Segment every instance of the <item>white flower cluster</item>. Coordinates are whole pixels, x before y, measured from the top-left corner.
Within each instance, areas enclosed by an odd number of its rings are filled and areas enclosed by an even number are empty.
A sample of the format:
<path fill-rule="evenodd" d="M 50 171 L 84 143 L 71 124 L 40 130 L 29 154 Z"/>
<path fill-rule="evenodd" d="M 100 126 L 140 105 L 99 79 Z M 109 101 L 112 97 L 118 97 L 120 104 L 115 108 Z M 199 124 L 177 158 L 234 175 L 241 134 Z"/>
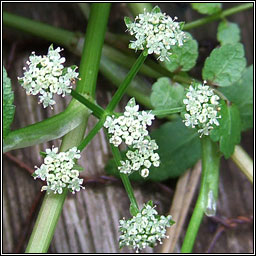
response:
<path fill-rule="evenodd" d="M 49 193 L 52 192 L 60 194 L 63 192 L 63 188 L 67 187 L 73 194 L 77 191 L 77 192 L 85 188 L 81 184 L 83 183 L 83 179 L 79 179 L 79 172 L 80 171 L 76 170 L 75 159 L 80 159 L 80 151 L 75 147 L 71 148 L 66 152 L 62 152 L 58 153 L 58 148 L 53 148 L 51 149 L 46 149 L 46 155 L 44 159 L 44 163 L 38 168 L 36 165 L 35 168 L 37 168 L 33 174 L 34 179 L 39 178 L 42 180 L 47 182 L 47 186 L 43 186 L 41 190 L 45 190 Z"/>
<path fill-rule="evenodd" d="M 104 128 L 108 128 L 108 133 L 112 135 L 110 139 L 110 143 L 117 147 L 123 142 L 127 145 L 129 149 L 126 154 L 128 160 L 124 161 L 120 161 L 121 165 L 118 168 L 121 173 L 131 174 L 132 172 L 140 170 L 140 175 L 145 178 L 149 175 L 149 169 L 152 165 L 156 167 L 160 165 L 159 157 L 158 153 L 153 152 L 158 149 L 158 147 L 155 140 L 151 140 L 150 136 L 148 135 L 147 126 L 151 125 L 154 119 L 154 115 L 149 112 L 143 111 L 140 113 L 138 112 L 139 106 L 135 104 L 135 100 L 133 97 L 128 103 L 125 109 L 124 115 L 120 116 L 116 119 L 114 115 L 112 117 L 108 116 L 104 124 Z"/>
<path fill-rule="evenodd" d="M 62 97 L 71 92 L 72 82 L 79 77 L 76 71 L 77 67 L 73 66 L 72 67 L 64 68 L 63 63 L 65 62 L 65 58 L 60 56 L 60 52 L 63 50 L 59 47 L 54 50 L 52 44 L 48 50 L 48 54 L 45 56 L 36 56 L 34 51 L 27 62 L 28 66 L 28 70 L 24 66 L 24 77 L 17 77 L 22 86 L 26 91 L 27 95 L 35 95 L 40 94 L 39 99 L 39 103 L 43 103 L 43 107 L 52 106 L 56 103 L 53 99 L 54 94 L 62 95 Z"/>
<path fill-rule="evenodd" d="M 157 211 L 154 208 L 149 202 L 148 204 L 144 205 L 143 209 L 135 216 L 130 219 L 126 220 L 120 220 L 120 226 L 119 226 L 121 234 L 119 240 L 119 245 L 121 249 L 124 246 L 128 246 L 133 248 L 138 252 L 148 246 L 153 248 L 157 243 L 158 241 L 162 244 L 161 240 L 169 237 L 165 235 L 166 233 L 166 227 L 170 227 L 174 222 L 171 215 L 166 216 L 168 217 L 158 215 Z"/>
<path fill-rule="evenodd" d="M 181 30 L 182 25 L 178 22 L 174 22 L 177 18 L 176 16 L 173 20 L 169 15 L 168 17 L 165 13 L 161 13 L 161 10 L 157 6 L 149 13 L 144 10 L 144 14 L 139 14 L 135 19 L 133 23 L 126 17 L 125 19 L 126 25 L 130 34 L 135 36 L 136 40 L 130 43 L 129 47 L 136 50 L 141 50 L 148 49 L 148 54 L 154 53 L 159 56 L 158 58 L 160 61 L 169 60 L 168 56 L 171 55 L 170 51 L 172 46 L 177 45 L 182 47 L 186 34 Z"/>
<path fill-rule="evenodd" d="M 213 91 L 209 86 L 205 85 L 206 81 L 204 83 L 194 87 L 191 84 L 186 95 L 186 99 L 183 100 L 183 102 L 186 106 L 187 113 L 184 115 L 185 119 L 184 121 L 186 126 L 191 126 L 192 128 L 199 127 L 198 132 L 201 138 L 204 135 L 209 135 L 210 130 L 214 128 L 213 125 L 219 126 L 218 119 L 222 117 L 217 113 L 220 109 L 219 104 L 219 96 L 215 95 Z"/>

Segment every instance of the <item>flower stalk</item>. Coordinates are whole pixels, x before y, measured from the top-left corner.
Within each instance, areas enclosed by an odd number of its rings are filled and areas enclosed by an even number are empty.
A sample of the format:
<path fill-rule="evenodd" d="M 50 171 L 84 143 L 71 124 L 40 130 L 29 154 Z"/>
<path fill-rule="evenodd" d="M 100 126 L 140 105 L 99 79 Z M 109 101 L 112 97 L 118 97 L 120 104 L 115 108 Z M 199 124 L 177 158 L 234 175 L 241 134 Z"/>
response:
<path fill-rule="evenodd" d="M 184 240 L 182 245 L 181 252 L 184 253 L 192 253 L 193 248 L 196 237 L 202 220 L 204 215 L 205 214 L 209 216 L 214 216 L 216 212 L 216 204 L 218 196 L 219 167 L 220 158 L 220 154 L 218 152 L 218 148 L 217 144 L 213 142 L 208 138 L 204 136 L 201 140 L 202 152 L 202 169 L 201 182 L 199 194 L 192 216 L 190 220 Z"/>
<path fill-rule="evenodd" d="M 85 42 L 80 68 L 80 75 L 83 79 L 78 82 L 77 91 L 82 94 L 87 93 L 93 97 L 95 96 L 96 81 L 99 65 L 100 55 L 103 43 L 110 8 L 110 4 L 93 4 L 87 29 L 86 36 L 86 44 Z M 47 252 L 55 230 L 67 193 L 67 189 L 64 189 L 63 194 L 47 194 L 45 197 L 32 233 L 25 253 L 45 253 Z M 70 148 L 78 145 L 82 138 L 86 127 L 89 112 L 85 112 L 82 123 L 77 128 L 66 135 L 63 140 L 61 146 L 61 151 L 65 151 Z M 91 75 L 84 79 L 87 73 Z M 94 40 L 96 36 L 97 40 Z"/>

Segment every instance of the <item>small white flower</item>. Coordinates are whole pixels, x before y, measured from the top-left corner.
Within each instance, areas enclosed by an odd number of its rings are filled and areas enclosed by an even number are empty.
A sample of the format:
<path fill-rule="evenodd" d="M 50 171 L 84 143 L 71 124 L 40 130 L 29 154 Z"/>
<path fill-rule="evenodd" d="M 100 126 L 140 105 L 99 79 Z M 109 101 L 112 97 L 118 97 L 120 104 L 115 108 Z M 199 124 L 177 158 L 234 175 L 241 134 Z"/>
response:
<path fill-rule="evenodd" d="M 121 234 L 119 238 L 119 244 L 120 248 L 127 246 L 131 247 L 136 250 L 136 252 L 148 246 L 152 247 L 157 245 L 157 241 L 161 243 L 162 239 L 169 238 L 166 235 L 166 228 L 171 226 L 174 222 L 169 214 L 167 217 L 158 215 L 158 212 L 154 208 L 151 201 L 150 203 L 145 204 L 141 211 L 134 216 L 130 219 L 126 220 L 124 219 L 120 220 L 120 224 L 119 229 Z"/>
<path fill-rule="evenodd" d="M 209 135 L 211 130 L 214 128 L 212 125 L 219 125 L 218 119 L 222 116 L 218 115 L 219 107 L 219 96 L 215 95 L 213 90 L 209 86 L 205 85 L 206 81 L 203 82 L 205 83 L 195 86 L 195 89 L 191 84 L 186 95 L 186 99 L 183 100 L 184 105 L 185 103 L 187 113 L 184 114 L 185 120 L 183 120 L 186 126 L 190 126 L 193 128 L 197 127 L 201 138 L 203 134 L 204 135 Z"/>
<path fill-rule="evenodd" d="M 146 168 L 146 169 L 150 168 L 152 164 L 156 167 L 159 166 L 159 155 L 153 151 L 159 149 L 155 141 L 150 139 L 148 135 L 147 126 L 151 125 L 154 119 L 154 115 L 150 112 L 143 111 L 139 113 L 139 107 L 136 103 L 134 97 L 128 102 L 123 115 L 116 118 L 114 116 L 110 117 L 108 116 L 104 124 L 104 127 L 108 128 L 108 133 L 111 134 L 110 143 L 117 147 L 123 142 L 128 146 L 130 150 L 125 154 L 128 160 L 120 162 L 121 166 L 118 167 L 119 171 L 123 173 L 130 174 L 135 171 L 139 171 L 143 164 Z M 140 171 L 140 174 L 145 176 L 147 172 L 145 171 Z M 152 163 L 155 162 L 155 165 Z"/>
<path fill-rule="evenodd" d="M 46 156 L 44 160 L 44 164 L 42 164 L 40 168 L 36 167 L 36 169 L 33 175 L 35 179 L 39 178 L 42 180 L 46 180 L 48 186 L 43 186 L 41 190 L 42 191 L 46 190 L 49 194 L 51 192 L 60 194 L 63 192 L 63 188 L 68 187 L 73 194 L 75 191 L 79 191 L 82 187 L 83 179 L 79 179 L 79 170 L 73 170 L 74 163 L 75 165 L 74 159 L 80 159 L 80 151 L 75 147 L 71 148 L 66 152 L 62 152 L 58 153 L 58 148 L 53 148 L 51 149 L 46 149 Z"/>
<path fill-rule="evenodd" d="M 135 41 L 131 41 L 129 47 L 136 50 L 144 50 L 146 47 L 149 55 L 150 54 L 154 53 L 160 56 L 158 58 L 160 61 L 169 60 L 170 50 L 175 45 L 182 46 L 185 38 L 185 32 L 181 31 L 181 27 L 180 23 L 174 21 L 178 18 L 173 19 L 160 11 L 159 7 L 156 6 L 150 14 L 144 10 L 144 14 L 139 14 L 135 19 L 133 24 L 130 20 L 126 22 L 127 29 L 131 35 L 134 35 L 136 39 Z"/>
<path fill-rule="evenodd" d="M 149 175 L 149 170 L 145 168 L 146 169 L 142 169 L 140 174 L 141 174 L 142 177 L 145 178 Z"/>
<path fill-rule="evenodd" d="M 21 84 L 21 86 L 25 89 L 27 94 L 30 95 L 30 94 L 35 95 L 39 94 L 39 103 L 42 103 L 44 108 L 50 106 L 50 109 L 56 103 L 53 99 L 53 95 L 56 94 L 64 96 L 71 91 L 72 84 L 71 84 L 73 80 L 78 78 L 78 73 L 75 71 L 78 67 L 72 68 L 69 67 L 65 72 L 64 66 L 61 64 L 65 62 L 65 58 L 60 56 L 59 52 L 62 51 L 59 47 L 54 50 L 52 44 L 48 50 L 48 54 L 45 56 L 36 56 L 33 51 L 27 62 L 28 66 L 28 70 L 24 66 L 24 76 L 18 79 Z"/>

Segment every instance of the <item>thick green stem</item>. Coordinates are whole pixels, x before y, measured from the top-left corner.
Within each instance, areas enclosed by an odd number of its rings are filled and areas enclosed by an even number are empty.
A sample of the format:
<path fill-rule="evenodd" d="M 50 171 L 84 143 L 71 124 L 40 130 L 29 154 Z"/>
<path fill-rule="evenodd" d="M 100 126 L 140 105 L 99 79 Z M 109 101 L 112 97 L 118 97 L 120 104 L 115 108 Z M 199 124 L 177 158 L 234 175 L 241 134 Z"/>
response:
<path fill-rule="evenodd" d="M 110 112 L 114 111 L 115 108 L 123 96 L 127 88 L 133 79 L 136 75 L 142 65 L 147 57 L 147 54 L 143 51 L 138 58 L 134 64 L 131 68 L 123 82 L 118 88 L 118 89 L 111 100 L 106 109 L 106 110 Z"/>
<path fill-rule="evenodd" d="M 32 21 L 29 19 L 16 15 L 7 12 L 3 12 L 3 20 L 5 25 L 7 26 L 16 28 L 22 31 L 27 33 L 28 32 L 33 35 L 35 35 L 42 38 L 45 38 L 51 42 L 55 42 L 56 44 L 68 46 L 72 47 L 74 44 L 78 39 L 75 32 L 71 32 L 60 28 L 56 28 L 50 25 L 46 24 L 36 21 Z"/>
<path fill-rule="evenodd" d="M 247 3 L 237 6 L 236 6 L 220 12 L 195 21 L 188 23 L 184 25 L 184 30 L 189 30 L 209 23 L 217 20 L 222 19 L 226 17 L 242 11 L 244 11 L 248 9 L 253 8 L 253 3 Z"/>
<path fill-rule="evenodd" d="M 218 196 L 218 191 L 219 169 L 220 155 L 218 152 L 218 148 L 217 144 L 212 142 L 209 138 L 205 137 L 201 139 L 202 151 L 202 172 L 200 189 L 198 198 L 191 218 L 189 224 L 184 240 L 181 250 L 182 253 L 191 253 L 193 248 L 196 237 L 202 220 L 205 213 L 211 216 L 215 213 L 216 209 L 216 204 Z"/>
<path fill-rule="evenodd" d="M 110 8 L 110 4 L 93 4 L 87 29 L 86 36 L 86 44 L 85 42 L 80 68 L 80 77 L 83 79 L 78 83 L 77 90 L 80 93 L 87 93 L 93 98 L 95 94 L 96 82 L 99 65 L 100 55 L 104 39 L 104 36 Z M 58 195 L 49 194 L 45 196 L 44 200 L 42 205 L 25 253 L 46 253 L 49 247 L 52 238 L 67 194 L 67 189 L 62 194 Z M 86 126 L 89 113 L 88 110 L 84 116 L 81 124 L 77 128 L 66 135 L 62 141 L 61 150 L 62 152 L 73 146 L 77 146 L 82 139 Z M 95 43 L 95 33 L 97 39 Z M 85 77 L 87 73 L 89 77 Z"/>

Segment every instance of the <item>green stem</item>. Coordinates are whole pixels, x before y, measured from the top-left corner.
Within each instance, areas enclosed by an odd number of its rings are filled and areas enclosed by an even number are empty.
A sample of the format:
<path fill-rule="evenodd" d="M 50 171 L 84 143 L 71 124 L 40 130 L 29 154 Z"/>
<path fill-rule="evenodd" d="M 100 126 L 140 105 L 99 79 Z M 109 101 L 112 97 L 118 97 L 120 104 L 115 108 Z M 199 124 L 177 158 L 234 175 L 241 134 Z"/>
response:
<path fill-rule="evenodd" d="M 105 118 L 104 117 L 97 122 L 97 123 L 92 129 L 89 133 L 82 141 L 77 148 L 78 148 L 78 150 L 82 151 L 90 142 L 98 132 L 103 126 L 104 122 L 105 122 Z"/>
<path fill-rule="evenodd" d="M 28 32 L 33 35 L 43 38 L 60 45 L 64 45 L 69 48 L 71 48 L 78 39 L 75 32 L 71 32 L 60 28 L 53 27 L 53 26 L 29 19 L 16 15 L 7 12 L 3 12 L 3 21 L 6 26 L 12 27 L 20 30 L 27 33 Z"/>
<path fill-rule="evenodd" d="M 244 11 L 250 8 L 253 8 L 253 3 L 245 3 L 247 4 L 242 4 L 238 6 L 233 7 L 215 14 L 197 20 L 186 24 L 184 26 L 184 30 L 188 30 L 204 25 L 217 20 L 222 19 L 226 17 L 242 11 Z"/>
<path fill-rule="evenodd" d="M 115 108 L 123 96 L 127 88 L 133 79 L 136 75 L 142 65 L 147 57 L 147 53 L 146 55 L 144 50 L 138 58 L 134 64 L 131 68 L 123 82 L 118 88 L 111 101 L 108 105 L 106 109 L 109 113 L 110 112 L 114 111 Z"/>
<path fill-rule="evenodd" d="M 150 112 L 156 116 L 166 116 L 168 115 L 182 112 L 184 109 L 184 107 L 175 107 L 177 108 L 163 109 L 157 110 L 153 110 Z"/>
<path fill-rule="evenodd" d="M 118 88 L 122 82 L 125 78 L 127 74 L 128 71 L 122 67 L 121 67 L 104 56 L 103 55 L 101 61 L 100 66 L 100 70 L 103 75 L 114 85 Z M 151 105 L 149 97 L 150 93 L 150 89 L 149 84 L 146 83 L 145 80 L 140 79 L 139 77 L 135 77 L 131 82 L 130 86 L 127 88 L 126 92 L 129 96 L 137 98 L 136 99 L 136 101 L 151 109 L 152 109 L 152 105 Z"/>
<path fill-rule="evenodd" d="M 133 191 L 132 187 L 127 174 L 121 173 L 119 173 L 119 174 L 124 186 L 130 200 L 132 207 L 138 211 L 139 211 L 138 205 L 135 197 Z M 120 166 L 121 156 L 119 149 L 112 144 L 110 144 L 113 156 L 114 156 L 114 159 L 117 166 Z"/>
<path fill-rule="evenodd" d="M 94 116 L 95 116 L 100 119 L 104 114 L 104 112 L 105 112 L 103 108 L 102 108 L 98 105 L 94 103 L 93 103 L 84 97 L 80 94 L 73 90 L 71 92 L 72 97 L 76 99 L 78 101 L 83 104 L 91 110 L 92 110 Z"/>
<path fill-rule="evenodd" d="M 204 137 L 201 139 L 202 151 L 202 172 L 200 189 L 198 198 L 191 218 L 189 224 L 184 240 L 181 250 L 181 253 L 191 253 L 193 248 L 196 237 L 202 220 L 205 213 L 209 213 L 213 214 L 216 210 L 214 210 L 214 205 L 217 201 L 218 193 L 219 167 L 220 156 L 218 152 L 218 148 L 217 144 L 212 142 L 208 137 Z M 209 192 L 212 191 L 213 197 L 209 197 Z M 210 205 L 209 203 L 213 203 L 211 209 L 208 209 Z M 213 210 L 211 212 L 208 210 Z"/>
<path fill-rule="evenodd" d="M 92 97 L 95 95 L 96 81 L 99 65 L 99 57 L 102 47 L 110 8 L 110 4 L 93 4 L 92 7 L 86 34 L 86 44 L 85 42 L 80 68 L 80 76 L 83 79 L 78 83 L 77 90 L 80 93 L 87 93 Z M 25 253 L 46 253 L 49 247 L 52 238 L 67 194 L 67 189 L 61 195 L 57 195 L 50 194 L 45 196 L 44 200 L 42 205 L 32 233 Z M 87 122 L 89 111 L 83 118 L 82 123 L 77 128 L 66 135 L 62 142 L 61 151 L 64 151 L 71 147 L 79 144 L 83 137 Z M 88 78 L 85 79 L 85 74 L 90 73 Z M 95 42 L 95 33 L 97 35 L 97 39 Z"/>
<path fill-rule="evenodd" d="M 130 68 L 136 60 L 137 59 L 129 55 L 124 54 L 114 48 L 107 45 L 104 45 L 103 50 L 103 54 L 112 61 L 123 66 L 127 68 Z M 158 78 L 162 76 L 162 74 L 150 67 L 144 63 L 141 67 L 140 72 L 140 73 L 153 78 Z"/>

